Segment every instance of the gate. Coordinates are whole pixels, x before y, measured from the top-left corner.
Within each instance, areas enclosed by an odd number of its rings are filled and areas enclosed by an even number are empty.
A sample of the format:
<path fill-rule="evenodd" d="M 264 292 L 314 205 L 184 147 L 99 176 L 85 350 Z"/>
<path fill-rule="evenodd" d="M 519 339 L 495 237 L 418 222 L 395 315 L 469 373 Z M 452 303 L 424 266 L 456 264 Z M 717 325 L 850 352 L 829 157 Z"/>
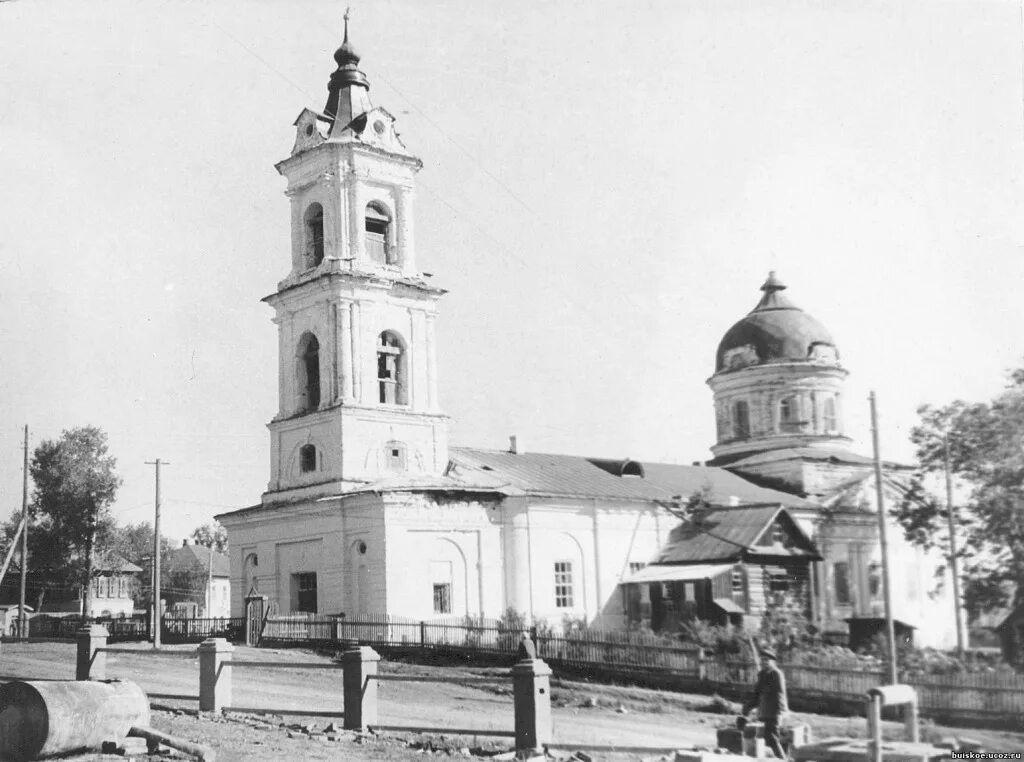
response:
<path fill-rule="evenodd" d="M 267 596 L 252 592 L 245 598 L 246 609 L 245 626 L 245 645 L 254 647 L 259 645 L 262 635 L 267 615 Z"/>

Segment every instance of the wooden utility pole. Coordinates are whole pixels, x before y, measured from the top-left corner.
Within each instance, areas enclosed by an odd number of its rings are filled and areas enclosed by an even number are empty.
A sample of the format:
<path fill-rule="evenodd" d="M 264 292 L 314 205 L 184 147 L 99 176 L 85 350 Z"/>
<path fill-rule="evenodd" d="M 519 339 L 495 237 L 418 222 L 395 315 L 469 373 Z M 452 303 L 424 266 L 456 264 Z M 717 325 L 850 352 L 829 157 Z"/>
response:
<path fill-rule="evenodd" d="M 158 458 L 154 462 L 146 462 L 146 464 L 155 466 L 155 507 L 154 530 L 154 544 L 152 570 L 152 596 L 153 600 L 152 607 L 153 648 L 158 650 L 161 646 L 161 618 L 160 589 L 161 584 L 160 555 L 161 536 L 160 531 L 160 511 L 161 507 L 160 474 L 161 465 L 171 465 Z"/>
<path fill-rule="evenodd" d="M 28 560 L 27 553 L 28 527 L 28 428 L 27 423 L 24 427 L 23 463 L 23 491 L 22 514 L 20 591 L 19 596 L 18 635 L 23 638 L 28 635 L 27 626 L 26 597 Z"/>
<path fill-rule="evenodd" d="M 948 434 L 943 435 L 946 501 L 949 535 L 949 548 L 954 600 L 958 658 L 963 658 L 965 645 L 962 617 L 958 556 L 955 527 L 953 499 L 951 463 Z"/>
<path fill-rule="evenodd" d="M 886 520 L 877 417 L 875 392 L 869 394 L 876 487 L 877 509 L 881 552 L 886 625 L 889 648 L 889 683 L 894 685 L 898 682 L 896 643 L 893 614 L 888 552 Z"/>

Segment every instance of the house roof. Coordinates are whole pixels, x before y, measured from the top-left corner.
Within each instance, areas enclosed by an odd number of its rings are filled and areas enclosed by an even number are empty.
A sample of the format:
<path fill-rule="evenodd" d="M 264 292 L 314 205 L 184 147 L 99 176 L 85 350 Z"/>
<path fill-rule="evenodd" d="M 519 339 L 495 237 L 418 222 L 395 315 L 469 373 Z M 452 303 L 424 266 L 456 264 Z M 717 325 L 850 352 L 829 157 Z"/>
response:
<path fill-rule="evenodd" d="M 204 570 L 212 568 L 212 577 L 230 577 L 230 566 L 227 554 L 214 551 L 206 546 L 191 543 L 175 549 L 171 554 L 170 562 L 171 568 L 177 568 L 197 566 Z"/>
<path fill-rule="evenodd" d="M 760 555 L 801 557 L 811 559 L 820 558 L 811 540 L 782 506 L 775 504 L 710 509 L 702 512 L 697 517 L 683 523 L 671 532 L 668 544 L 664 547 L 655 564 L 688 564 L 733 561 Z M 757 543 L 763 533 L 777 520 L 786 525 L 793 543 L 783 547 L 777 545 L 758 547 Z"/>
<path fill-rule="evenodd" d="M 732 568 L 732 564 L 712 564 L 674 565 L 652 564 L 642 568 L 622 580 L 621 584 L 631 584 L 655 582 L 682 581 L 712 578 Z"/>
<path fill-rule="evenodd" d="M 735 498 L 743 502 L 772 502 L 795 507 L 812 505 L 807 501 L 793 495 L 758 486 L 722 468 L 593 458 L 580 456 L 537 453 L 522 453 L 461 447 L 451 449 L 451 467 L 448 473 L 467 483 L 478 482 L 483 486 L 510 494 L 574 496 L 667 502 L 685 498 L 704 489 L 709 490 L 708 501 L 725 503 Z"/>

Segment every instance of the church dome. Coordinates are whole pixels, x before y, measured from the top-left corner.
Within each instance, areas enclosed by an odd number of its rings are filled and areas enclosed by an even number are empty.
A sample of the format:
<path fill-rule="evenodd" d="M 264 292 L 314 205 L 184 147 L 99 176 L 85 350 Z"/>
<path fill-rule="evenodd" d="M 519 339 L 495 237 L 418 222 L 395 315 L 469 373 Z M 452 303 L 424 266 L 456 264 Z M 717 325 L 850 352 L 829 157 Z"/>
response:
<path fill-rule="evenodd" d="M 718 347 L 716 357 L 716 372 L 727 372 L 749 366 L 775 363 L 806 362 L 828 365 L 838 365 L 838 353 L 831 336 L 820 322 L 791 303 L 783 293 L 786 287 L 776 276 L 774 272 L 770 272 L 768 278 L 760 289 L 765 293 L 755 308 L 726 332 Z"/>

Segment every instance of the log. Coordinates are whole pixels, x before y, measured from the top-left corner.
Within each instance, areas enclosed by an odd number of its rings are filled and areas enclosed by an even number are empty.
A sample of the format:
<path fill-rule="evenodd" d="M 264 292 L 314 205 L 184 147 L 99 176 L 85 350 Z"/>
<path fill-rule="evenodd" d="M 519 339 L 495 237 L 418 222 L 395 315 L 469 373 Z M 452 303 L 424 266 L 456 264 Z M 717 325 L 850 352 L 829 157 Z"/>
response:
<path fill-rule="evenodd" d="M 0 758 L 18 762 L 85 749 L 100 749 L 104 741 L 119 740 L 127 736 L 130 727 L 149 725 L 150 717 L 148 697 L 136 683 L 125 681 L 16 681 L 0 686 Z"/>
<path fill-rule="evenodd" d="M 179 738 L 148 727 L 133 727 L 127 732 L 130 737 L 142 738 L 146 739 L 148 745 L 151 750 L 161 744 L 193 756 L 201 762 L 215 762 L 216 754 L 210 747 Z"/>

